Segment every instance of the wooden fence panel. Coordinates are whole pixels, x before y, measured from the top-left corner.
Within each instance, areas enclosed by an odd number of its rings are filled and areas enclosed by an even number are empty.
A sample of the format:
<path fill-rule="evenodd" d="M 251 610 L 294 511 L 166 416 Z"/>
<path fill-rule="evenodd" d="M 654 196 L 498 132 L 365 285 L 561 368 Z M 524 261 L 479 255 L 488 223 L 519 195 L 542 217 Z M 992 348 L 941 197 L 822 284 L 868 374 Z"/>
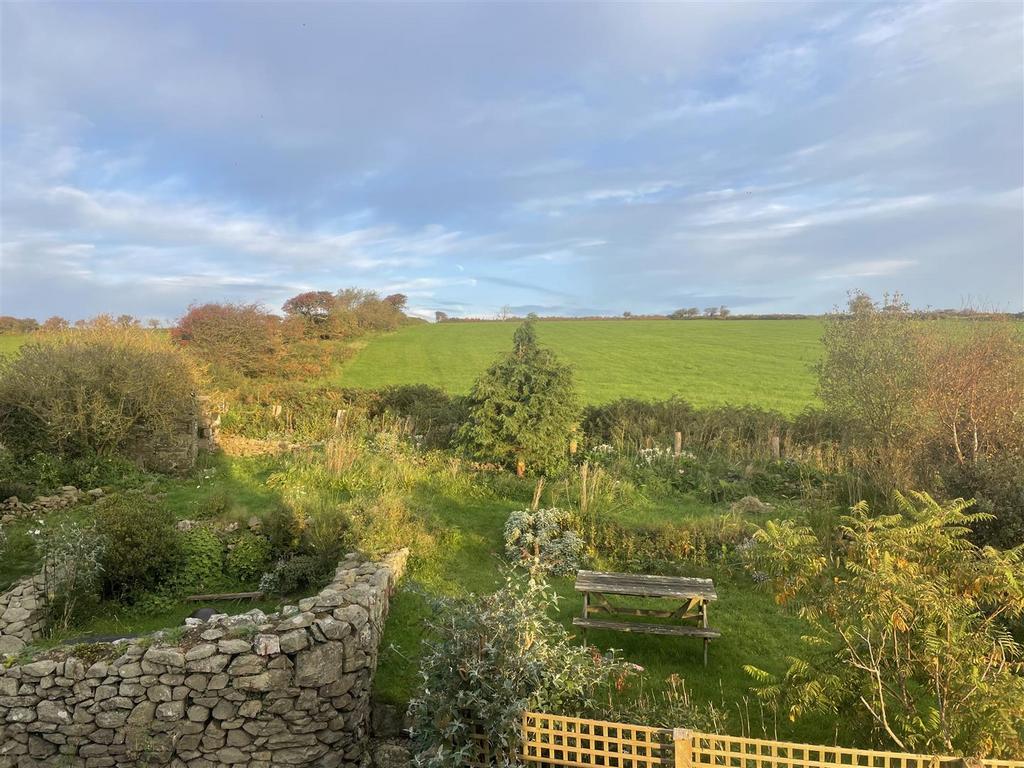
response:
<path fill-rule="evenodd" d="M 528 712 L 523 717 L 522 762 L 539 767 L 589 768 L 594 765 L 609 768 L 653 768 L 658 765 L 676 768 L 958 768 L 974 766 L 981 768 L 1024 768 L 1024 760 L 965 760 L 961 758 L 858 749 L 704 733 L 682 729 L 669 729 Z"/>
<path fill-rule="evenodd" d="M 528 764 L 538 766 L 602 766 L 608 768 L 651 768 L 673 765 L 672 730 L 667 729 L 577 718 L 569 718 L 536 713 L 525 713 L 523 718 L 522 759 Z"/>

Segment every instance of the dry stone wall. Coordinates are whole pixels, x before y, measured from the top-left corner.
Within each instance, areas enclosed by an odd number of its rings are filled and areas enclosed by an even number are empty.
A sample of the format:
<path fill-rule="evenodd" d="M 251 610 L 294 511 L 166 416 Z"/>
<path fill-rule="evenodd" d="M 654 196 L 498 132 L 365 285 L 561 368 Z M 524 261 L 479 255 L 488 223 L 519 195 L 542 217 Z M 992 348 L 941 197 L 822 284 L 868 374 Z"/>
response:
<path fill-rule="evenodd" d="M 42 576 L 38 575 L 20 580 L 0 596 L 0 657 L 6 654 L 15 654 L 33 641 L 43 636 L 46 616 L 45 605 L 45 584 Z"/>
<path fill-rule="evenodd" d="M 375 564 L 350 554 L 338 567 L 331 583 L 318 594 L 269 616 L 258 611 L 196 623 L 172 644 L 158 634 L 151 643 L 135 641 L 125 645 L 76 647 L 0 671 L 0 768 L 70 765 L 97 768 L 130 765 L 166 765 L 191 768 L 295 766 L 354 767 L 364 763 L 378 648 L 393 584 L 403 570 L 408 553 L 405 549 Z"/>

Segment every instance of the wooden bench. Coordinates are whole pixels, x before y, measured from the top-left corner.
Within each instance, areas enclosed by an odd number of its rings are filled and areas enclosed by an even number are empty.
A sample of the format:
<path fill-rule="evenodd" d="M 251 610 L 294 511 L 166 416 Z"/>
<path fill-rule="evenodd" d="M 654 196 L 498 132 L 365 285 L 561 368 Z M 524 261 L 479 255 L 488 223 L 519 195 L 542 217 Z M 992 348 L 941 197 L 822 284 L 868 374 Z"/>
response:
<path fill-rule="evenodd" d="M 704 662 L 707 666 L 709 641 L 722 636 L 719 631 L 708 626 L 708 604 L 718 597 L 712 580 L 707 579 L 585 571 L 578 571 L 575 589 L 583 594 L 582 616 L 574 618 L 573 624 L 584 629 L 596 629 L 670 636 L 688 636 L 702 639 L 704 646 Z M 660 609 L 612 606 L 607 595 L 616 595 L 684 601 L 677 607 L 669 610 Z M 590 618 L 593 613 L 604 613 L 614 616 L 652 617 L 670 619 L 673 623 L 651 623 Z"/>

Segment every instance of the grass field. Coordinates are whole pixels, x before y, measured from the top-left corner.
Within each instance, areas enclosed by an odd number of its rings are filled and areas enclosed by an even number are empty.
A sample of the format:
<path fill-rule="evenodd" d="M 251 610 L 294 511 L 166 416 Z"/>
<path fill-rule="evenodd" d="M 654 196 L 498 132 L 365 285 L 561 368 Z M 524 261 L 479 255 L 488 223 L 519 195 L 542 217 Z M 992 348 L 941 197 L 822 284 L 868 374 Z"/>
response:
<path fill-rule="evenodd" d="M 820 357 L 821 321 L 809 320 L 578 321 L 538 322 L 539 339 L 575 368 L 579 393 L 586 403 L 602 403 L 622 397 L 664 399 L 676 394 L 698 406 L 750 404 L 793 414 L 816 402 L 814 373 L 810 368 Z M 508 348 L 517 323 L 479 322 L 411 326 L 373 339 L 338 371 L 332 381 L 348 387 L 375 387 L 394 384 L 428 384 L 455 393 L 467 393 L 476 377 Z"/>
<path fill-rule="evenodd" d="M 13 353 L 23 345 L 31 336 L 27 334 L 11 334 L 13 335 L 0 334 L 0 357 Z"/>

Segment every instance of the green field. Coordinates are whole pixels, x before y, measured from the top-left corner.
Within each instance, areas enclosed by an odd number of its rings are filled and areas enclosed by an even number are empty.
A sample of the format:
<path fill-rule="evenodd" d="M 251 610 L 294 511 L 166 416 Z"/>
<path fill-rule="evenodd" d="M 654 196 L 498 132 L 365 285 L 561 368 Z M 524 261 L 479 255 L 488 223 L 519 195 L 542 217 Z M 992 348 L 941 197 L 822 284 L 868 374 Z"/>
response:
<path fill-rule="evenodd" d="M 602 403 L 622 397 L 655 400 L 677 395 L 698 406 L 750 404 L 793 414 L 816 402 L 813 366 L 820 356 L 822 325 L 819 320 L 579 321 L 538 322 L 538 338 L 574 367 L 580 395 L 586 403 Z M 352 359 L 344 363 L 332 381 L 348 387 L 374 387 L 396 384 L 428 384 L 455 393 L 467 393 L 476 377 L 497 357 L 508 349 L 517 323 L 463 322 L 446 324 L 416 325 L 372 339 Z"/>
<path fill-rule="evenodd" d="M 13 353 L 29 340 L 30 336 L 27 334 L 14 334 L 10 335 L 0 334 L 0 357 Z"/>

